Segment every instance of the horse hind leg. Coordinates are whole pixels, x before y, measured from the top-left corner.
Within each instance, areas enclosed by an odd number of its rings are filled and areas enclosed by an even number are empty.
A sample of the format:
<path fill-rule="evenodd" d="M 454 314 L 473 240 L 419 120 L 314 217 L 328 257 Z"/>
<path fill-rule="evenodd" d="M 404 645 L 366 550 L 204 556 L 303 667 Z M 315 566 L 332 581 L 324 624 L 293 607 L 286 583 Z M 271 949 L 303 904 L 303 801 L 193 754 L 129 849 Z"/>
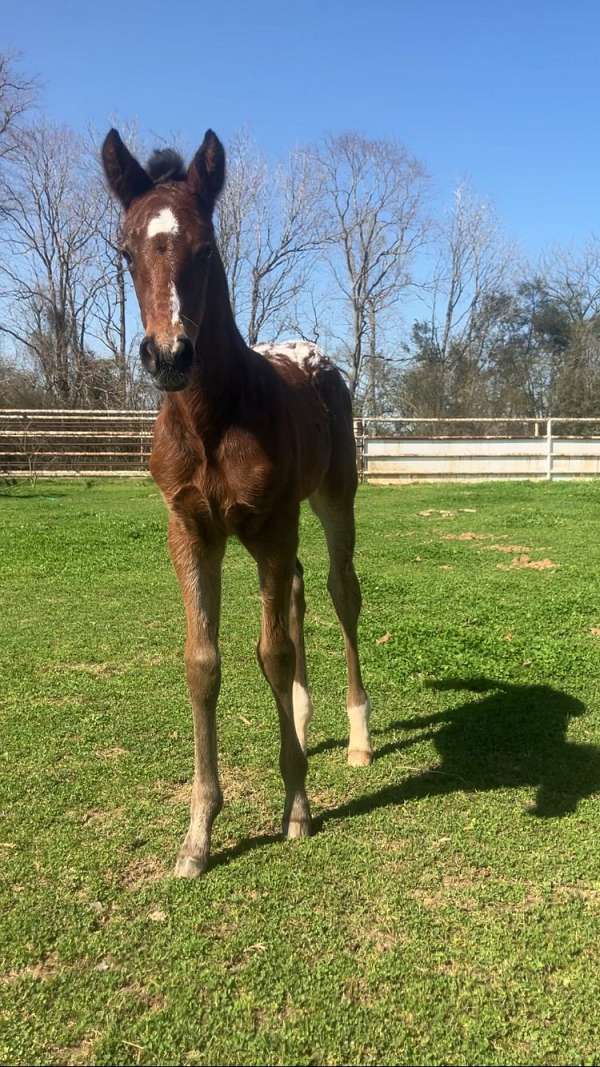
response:
<path fill-rule="evenodd" d="M 330 561 L 328 587 L 342 630 L 345 647 L 348 683 L 347 694 L 347 712 L 350 730 L 348 750 L 348 763 L 353 766 L 368 766 L 372 762 L 373 754 L 369 732 L 370 703 L 363 685 L 358 648 L 357 629 L 361 603 L 361 593 L 353 562 L 355 535 L 353 493 L 348 500 L 334 497 L 320 489 L 310 499 L 311 505 L 322 525 L 325 533 Z"/>
<path fill-rule="evenodd" d="M 289 625 L 292 587 L 295 570 L 295 544 L 288 556 L 284 540 L 290 531 L 283 529 L 275 547 L 253 544 L 246 544 L 258 564 L 262 604 L 261 634 L 257 651 L 259 663 L 273 693 L 278 711 L 280 727 L 280 767 L 285 789 L 285 803 L 283 819 L 283 834 L 289 838 L 309 836 L 311 832 L 310 809 L 305 789 L 307 759 L 299 741 L 294 721 L 293 692 L 296 653 L 293 641 L 289 635 Z"/>
<path fill-rule="evenodd" d="M 307 679 L 304 633 L 305 601 L 304 590 L 303 569 L 300 561 L 296 560 L 295 571 L 292 585 L 289 622 L 289 633 L 295 647 L 295 672 L 293 684 L 293 711 L 295 728 L 301 748 L 306 754 L 307 742 L 307 728 L 313 716 L 313 707 Z"/>

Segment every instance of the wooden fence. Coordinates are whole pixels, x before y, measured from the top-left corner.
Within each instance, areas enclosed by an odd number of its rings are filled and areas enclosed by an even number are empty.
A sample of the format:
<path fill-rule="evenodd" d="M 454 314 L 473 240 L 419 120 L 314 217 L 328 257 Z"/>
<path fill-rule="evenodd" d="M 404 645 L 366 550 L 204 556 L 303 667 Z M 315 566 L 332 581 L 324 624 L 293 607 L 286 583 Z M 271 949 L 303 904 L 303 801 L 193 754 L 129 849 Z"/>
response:
<path fill-rule="evenodd" d="M 0 476 L 22 477 L 123 476 L 139 476 L 147 473 L 155 411 L 133 411 L 117 410 L 95 411 L 73 410 L 0 410 Z"/>
<path fill-rule="evenodd" d="M 392 417 L 356 420 L 357 462 L 362 479 L 380 484 L 435 480 L 542 479 L 594 477 L 600 474 L 600 419 L 415 419 Z M 140 476 L 147 473 L 155 411 L 0 410 L 0 477 Z"/>

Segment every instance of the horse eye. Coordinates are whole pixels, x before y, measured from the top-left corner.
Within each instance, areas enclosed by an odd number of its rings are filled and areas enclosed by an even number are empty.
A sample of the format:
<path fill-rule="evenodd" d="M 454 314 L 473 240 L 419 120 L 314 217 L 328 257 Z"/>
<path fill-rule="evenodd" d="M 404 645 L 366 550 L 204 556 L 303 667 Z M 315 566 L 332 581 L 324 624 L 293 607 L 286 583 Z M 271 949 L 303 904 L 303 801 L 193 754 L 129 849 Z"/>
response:
<path fill-rule="evenodd" d="M 206 261 L 212 253 L 212 246 L 210 243 L 201 246 L 196 253 L 197 258 L 202 262 Z"/>

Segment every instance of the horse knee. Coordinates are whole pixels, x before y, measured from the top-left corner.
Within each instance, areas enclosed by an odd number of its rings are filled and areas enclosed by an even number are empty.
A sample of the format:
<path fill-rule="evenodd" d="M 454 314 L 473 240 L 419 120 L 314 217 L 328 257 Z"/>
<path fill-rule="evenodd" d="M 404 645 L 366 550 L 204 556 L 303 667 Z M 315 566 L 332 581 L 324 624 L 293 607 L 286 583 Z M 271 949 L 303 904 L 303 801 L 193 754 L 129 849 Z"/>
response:
<path fill-rule="evenodd" d="M 359 583 L 354 568 L 352 558 L 332 565 L 328 577 L 327 588 L 335 604 L 344 605 L 347 610 L 355 611 L 357 615 L 360 611 L 362 598 Z"/>
<path fill-rule="evenodd" d="M 202 646 L 187 646 L 185 654 L 186 672 L 189 686 L 194 693 L 207 698 L 213 695 L 219 689 L 221 674 L 221 658 L 217 647 L 212 645 L 204 645 Z"/>
<path fill-rule="evenodd" d="M 295 651 L 293 643 L 287 634 L 279 632 L 268 638 L 262 636 L 257 647 L 257 657 L 263 673 L 274 689 L 279 692 L 287 690 L 294 675 L 295 663 Z"/>

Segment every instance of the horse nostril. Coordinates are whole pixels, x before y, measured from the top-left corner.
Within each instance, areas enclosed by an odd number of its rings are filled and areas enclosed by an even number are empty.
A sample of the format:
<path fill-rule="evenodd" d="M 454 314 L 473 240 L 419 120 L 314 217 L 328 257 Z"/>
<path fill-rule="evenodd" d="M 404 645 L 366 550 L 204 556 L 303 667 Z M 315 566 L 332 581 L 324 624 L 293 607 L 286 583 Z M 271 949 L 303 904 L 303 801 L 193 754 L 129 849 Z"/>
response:
<path fill-rule="evenodd" d="M 142 363 L 146 370 L 152 374 L 156 374 L 158 367 L 158 350 L 152 338 L 145 335 L 140 345 L 140 355 Z"/>

